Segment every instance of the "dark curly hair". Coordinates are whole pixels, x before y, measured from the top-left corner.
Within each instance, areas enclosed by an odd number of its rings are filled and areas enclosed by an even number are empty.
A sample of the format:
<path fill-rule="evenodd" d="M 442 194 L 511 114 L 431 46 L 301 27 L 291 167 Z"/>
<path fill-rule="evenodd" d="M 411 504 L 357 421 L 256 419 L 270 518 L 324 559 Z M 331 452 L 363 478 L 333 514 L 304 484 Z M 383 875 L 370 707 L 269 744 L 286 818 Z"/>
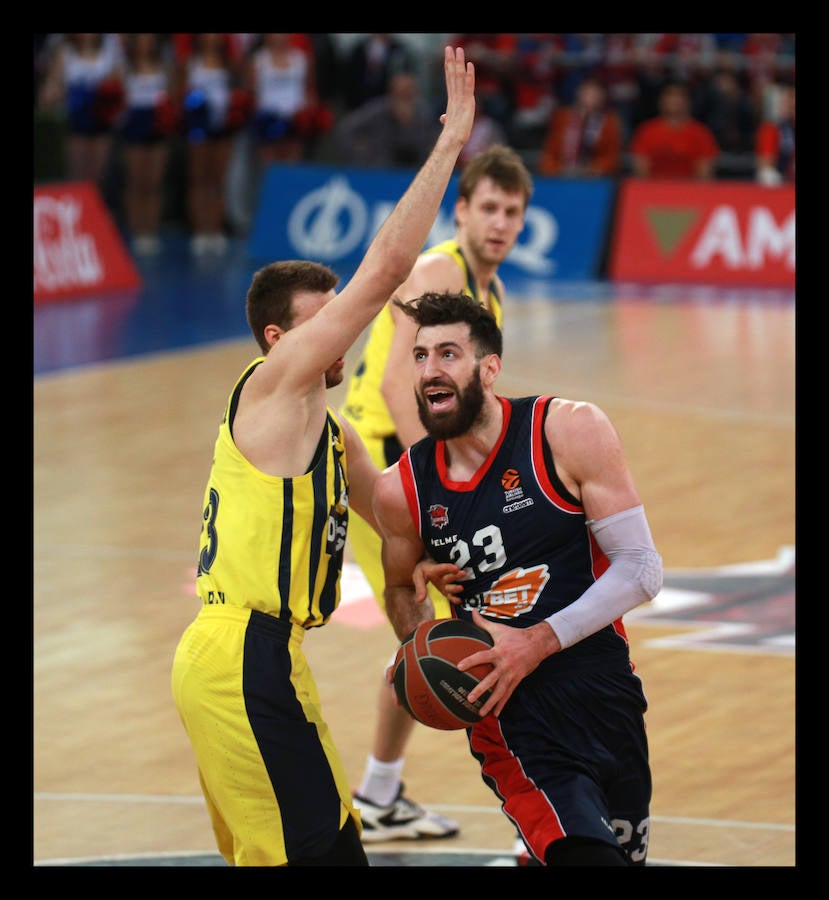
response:
<path fill-rule="evenodd" d="M 392 302 L 420 327 L 466 322 L 469 327 L 471 338 L 476 347 L 478 359 L 491 353 L 501 357 L 503 353 L 503 342 L 502 333 L 491 311 L 478 301 L 464 292 L 427 292 L 405 303 L 395 296 Z"/>

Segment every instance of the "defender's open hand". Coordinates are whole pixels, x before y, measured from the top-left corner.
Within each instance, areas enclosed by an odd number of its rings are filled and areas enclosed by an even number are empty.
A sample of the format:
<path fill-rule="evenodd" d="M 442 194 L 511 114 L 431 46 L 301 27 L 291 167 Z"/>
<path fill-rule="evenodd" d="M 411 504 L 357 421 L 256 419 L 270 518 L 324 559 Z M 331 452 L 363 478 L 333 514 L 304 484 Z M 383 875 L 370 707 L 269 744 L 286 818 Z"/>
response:
<path fill-rule="evenodd" d="M 463 48 L 454 49 L 448 46 L 445 49 L 445 74 L 447 93 L 447 104 L 446 111 L 440 118 L 445 134 L 464 144 L 469 138 L 474 120 L 475 110 L 475 72 L 473 63 L 466 62 Z"/>

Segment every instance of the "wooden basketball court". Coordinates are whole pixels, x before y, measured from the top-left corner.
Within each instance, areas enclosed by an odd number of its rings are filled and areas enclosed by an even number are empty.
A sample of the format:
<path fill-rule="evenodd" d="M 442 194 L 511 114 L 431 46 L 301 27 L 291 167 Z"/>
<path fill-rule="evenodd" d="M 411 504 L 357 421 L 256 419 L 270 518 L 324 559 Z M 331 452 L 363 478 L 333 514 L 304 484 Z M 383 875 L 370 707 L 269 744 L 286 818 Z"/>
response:
<path fill-rule="evenodd" d="M 234 339 L 42 374 L 34 377 L 33 860 L 36 866 L 76 861 L 150 860 L 216 854 L 200 793 L 194 759 L 171 698 L 170 667 L 177 640 L 198 609 L 193 578 L 204 485 L 227 392 L 256 349 L 251 338 Z M 595 401 L 607 411 L 621 433 L 667 573 L 720 575 L 725 567 L 775 560 L 795 543 L 795 315 L 793 299 L 747 293 L 623 288 L 593 297 L 553 284 L 542 297 L 539 287 L 508 300 L 502 395 L 549 393 Z M 650 702 L 648 720 L 654 781 L 650 858 L 658 866 L 795 866 L 795 670 L 793 589 L 774 608 L 786 610 L 771 642 L 751 643 L 751 615 L 722 623 L 742 628 L 743 643 L 693 641 L 713 620 L 633 613 L 626 621 L 634 659 Z M 372 736 L 377 686 L 395 639 L 357 583 L 329 625 L 309 634 L 305 643 L 329 720 L 353 784 L 359 781 Z M 410 746 L 404 777 L 409 796 L 462 822 L 462 834 L 448 841 L 378 846 L 371 851 L 403 854 L 401 865 L 416 865 L 414 853 L 510 854 L 515 834 L 482 781 L 462 734 L 419 729 Z M 752 596 L 759 623 L 773 598 L 756 590 Z M 331 392 L 332 406 L 342 399 L 342 386 Z M 193 301 L 180 305 L 192 316 Z"/>

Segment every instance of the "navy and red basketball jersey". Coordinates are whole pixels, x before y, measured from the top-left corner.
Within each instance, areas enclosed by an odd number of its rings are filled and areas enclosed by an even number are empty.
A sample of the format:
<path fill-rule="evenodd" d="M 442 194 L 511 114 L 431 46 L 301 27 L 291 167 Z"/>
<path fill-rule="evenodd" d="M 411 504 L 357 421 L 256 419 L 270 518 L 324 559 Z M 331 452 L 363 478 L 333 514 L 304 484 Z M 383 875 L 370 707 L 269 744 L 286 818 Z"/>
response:
<path fill-rule="evenodd" d="M 607 568 L 608 562 L 589 530 L 582 505 L 563 485 L 556 473 L 551 452 L 543 430 L 551 396 L 500 399 L 504 411 L 502 434 L 485 462 L 468 482 L 455 482 L 448 479 L 445 443 L 426 436 L 400 457 L 400 471 L 413 519 L 429 555 L 438 562 L 451 562 L 466 570 L 461 603 L 453 608 L 457 617 L 470 619 L 473 607 L 494 621 L 518 627 L 531 627 L 578 599 Z M 627 653 L 627 640 L 620 620 L 548 659 L 548 664 L 568 666 L 611 653 Z"/>

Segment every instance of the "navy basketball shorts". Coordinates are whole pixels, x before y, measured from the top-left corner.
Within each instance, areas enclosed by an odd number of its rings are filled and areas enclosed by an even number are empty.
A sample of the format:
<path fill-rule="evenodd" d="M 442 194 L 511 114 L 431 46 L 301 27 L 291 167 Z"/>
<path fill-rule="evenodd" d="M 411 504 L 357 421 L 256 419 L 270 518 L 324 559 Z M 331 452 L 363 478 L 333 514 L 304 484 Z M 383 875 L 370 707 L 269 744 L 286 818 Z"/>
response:
<path fill-rule="evenodd" d="M 640 680 L 629 668 L 599 671 L 587 667 L 551 674 L 543 664 L 517 688 L 498 719 L 490 715 L 468 730 L 469 748 L 481 766 L 482 779 L 502 801 L 502 807 L 535 857 L 543 861 L 547 847 L 556 840 L 568 836 L 588 837 L 621 846 L 631 864 L 645 865 L 648 844 L 649 810 L 652 788 L 644 714 L 648 706 Z"/>

